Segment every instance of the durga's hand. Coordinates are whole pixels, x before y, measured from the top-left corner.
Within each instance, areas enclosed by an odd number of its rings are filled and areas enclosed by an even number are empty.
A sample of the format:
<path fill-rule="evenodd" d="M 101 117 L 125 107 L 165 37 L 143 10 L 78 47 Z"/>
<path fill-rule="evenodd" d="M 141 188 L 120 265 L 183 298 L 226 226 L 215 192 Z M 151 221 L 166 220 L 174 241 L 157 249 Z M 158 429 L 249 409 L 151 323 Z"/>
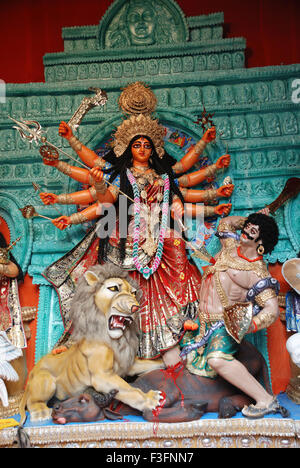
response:
<path fill-rule="evenodd" d="M 226 168 L 229 166 L 231 157 L 230 156 L 229 154 L 224 154 L 226 155 L 223 155 L 218 159 L 216 163 L 217 169 Z"/>
<path fill-rule="evenodd" d="M 101 182 L 103 179 L 103 171 L 99 168 L 101 167 L 93 167 L 90 171 L 90 175 L 94 178 L 95 182 Z"/>
<path fill-rule="evenodd" d="M 70 217 L 66 216 L 61 216 L 61 217 L 53 219 L 52 222 L 58 229 L 63 230 L 69 225 L 70 225 Z"/>
<path fill-rule="evenodd" d="M 224 185 L 218 188 L 217 191 L 217 195 L 220 197 L 230 197 L 234 189 L 234 185 L 232 184 L 227 184 L 229 185 Z"/>
<path fill-rule="evenodd" d="M 59 126 L 59 130 L 58 132 L 60 136 L 68 140 L 73 136 L 73 133 L 70 127 L 66 122 L 62 121 Z"/>
<path fill-rule="evenodd" d="M 215 207 L 214 210 L 215 214 L 220 215 L 220 216 L 223 215 L 227 216 L 231 210 L 232 206 L 232 204 L 228 203 L 230 204 L 221 204 Z"/>
<path fill-rule="evenodd" d="M 206 143 L 208 143 L 212 141 L 216 138 L 216 130 L 214 126 L 208 129 L 207 129 L 202 138 Z"/>
<path fill-rule="evenodd" d="M 58 196 L 56 194 L 52 193 L 42 193 L 44 192 L 40 193 L 40 197 L 42 201 L 45 205 L 49 205 L 57 203 L 58 199 Z"/>
<path fill-rule="evenodd" d="M 181 200 L 178 199 L 174 201 L 171 206 L 171 215 L 174 220 L 181 220 L 184 212 L 184 208 L 182 203 Z"/>
<path fill-rule="evenodd" d="M 50 166 L 55 167 L 58 165 L 59 160 L 56 158 L 57 159 L 52 158 L 49 156 L 43 158 L 43 164 Z"/>

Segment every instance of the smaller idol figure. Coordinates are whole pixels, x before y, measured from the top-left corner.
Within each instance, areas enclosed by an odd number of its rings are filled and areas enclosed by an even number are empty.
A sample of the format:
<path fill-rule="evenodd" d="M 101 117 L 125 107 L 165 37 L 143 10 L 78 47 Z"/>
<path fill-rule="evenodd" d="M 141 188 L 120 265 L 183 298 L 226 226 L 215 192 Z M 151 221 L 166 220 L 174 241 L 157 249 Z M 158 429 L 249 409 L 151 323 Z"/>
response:
<path fill-rule="evenodd" d="M 183 340 L 183 345 L 190 344 L 192 351 L 188 356 L 187 368 L 190 372 L 210 378 L 214 378 L 217 374 L 250 396 L 257 403 L 245 407 L 242 411 L 243 415 L 250 418 L 258 418 L 271 413 L 281 412 L 281 408 L 276 397 L 268 393 L 263 387 L 234 356 L 238 349 L 240 343 L 246 333 L 255 332 L 269 326 L 277 319 L 279 312 L 277 296 L 279 289 L 277 280 L 269 275 L 263 256 L 273 250 L 278 241 L 278 228 L 275 220 L 263 212 L 250 214 L 247 218 L 234 216 L 224 218 L 220 221 L 217 234 L 220 240 L 222 247 L 214 259 L 215 263 L 207 268 L 203 276 L 200 292 L 199 317 L 199 328 L 197 332 L 187 332 Z M 207 336 L 205 347 L 201 345 Z M 238 235 L 237 230 L 241 230 L 241 236 Z"/>
<path fill-rule="evenodd" d="M 25 334 L 22 321 L 21 308 L 18 293 L 18 281 L 23 279 L 23 275 L 22 270 L 13 256 L 10 251 L 19 239 L 8 246 L 3 235 L 0 232 L 0 336 L 0 401 L 5 408 L 10 407 L 18 403 L 13 401 L 20 394 L 24 387 L 26 376 L 26 368 L 25 357 L 22 351 L 27 345 Z M 11 401 L 7 398 L 11 396 Z M 5 413 L 7 416 L 7 409 Z"/>

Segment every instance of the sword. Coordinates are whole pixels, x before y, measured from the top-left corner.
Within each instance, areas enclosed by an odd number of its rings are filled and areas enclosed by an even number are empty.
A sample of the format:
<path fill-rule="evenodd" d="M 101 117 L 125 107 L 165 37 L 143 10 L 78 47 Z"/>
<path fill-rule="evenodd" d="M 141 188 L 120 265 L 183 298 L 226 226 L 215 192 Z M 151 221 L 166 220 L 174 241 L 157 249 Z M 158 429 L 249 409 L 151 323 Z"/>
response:
<path fill-rule="evenodd" d="M 84 97 L 81 103 L 69 121 L 68 124 L 74 132 L 79 126 L 86 113 L 94 107 L 99 106 L 104 106 L 108 99 L 107 95 L 105 91 L 100 89 L 101 88 L 90 87 L 88 91 L 94 91 L 96 95 L 89 97 Z"/>

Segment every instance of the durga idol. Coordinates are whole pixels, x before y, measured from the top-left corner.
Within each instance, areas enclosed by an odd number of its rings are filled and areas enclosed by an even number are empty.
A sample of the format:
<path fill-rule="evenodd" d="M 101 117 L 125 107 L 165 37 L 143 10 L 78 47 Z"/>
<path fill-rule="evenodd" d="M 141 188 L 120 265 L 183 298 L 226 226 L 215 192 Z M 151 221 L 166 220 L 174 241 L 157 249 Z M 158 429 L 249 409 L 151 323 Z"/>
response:
<path fill-rule="evenodd" d="M 94 263 L 112 262 L 127 270 L 143 291 L 144 300 L 139 313 L 139 327 L 141 331 L 139 350 L 139 357 L 152 359 L 162 356 L 166 365 L 175 365 L 181 361 L 178 344 L 184 332 L 184 323 L 197 314 L 201 276 L 196 266 L 189 262 L 186 252 L 185 240 L 176 234 L 172 222 L 168 223 L 168 215 L 171 211 L 171 221 L 182 215 L 185 209 L 189 217 L 202 213 L 205 217 L 227 215 L 232 207 L 230 203 L 211 206 L 201 204 L 222 197 L 229 197 L 235 187 L 231 184 L 208 190 L 189 189 L 212 177 L 220 169 L 229 167 L 230 155 L 222 155 L 216 163 L 191 173 L 186 174 L 195 164 L 208 143 L 214 140 L 216 133 L 214 127 L 209 128 L 198 143 L 190 148 L 180 161 L 176 161 L 164 149 L 165 128 L 151 115 L 157 105 L 154 93 L 142 83 L 136 82 L 124 89 L 119 97 L 119 106 L 130 116 L 122 122 L 115 132 L 111 150 L 101 157 L 80 142 L 66 123 L 62 122 L 59 127 L 59 134 L 67 140 L 80 158 L 91 169 L 79 168 L 58 160 L 45 158 L 44 163 L 49 164 L 81 183 L 91 185 L 87 190 L 66 194 L 41 193 L 43 204 L 90 204 L 87 208 L 68 216 L 61 216 L 53 220 L 53 224 L 61 230 L 72 224 L 77 224 L 98 219 L 98 233 L 101 222 L 101 209 L 109 204 L 116 205 L 118 216 L 113 228 L 99 238 L 97 234 L 97 228 L 93 228 L 73 250 L 45 270 L 45 277 L 57 288 L 67 331 L 72 329 L 68 319 L 69 305 L 77 279 Z M 120 235 L 120 194 L 125 195 L 130 202 L 127 216 L 128 232 L 127 236 Z M 112 323 L 111 326 L 117 327 L 123 324 Z"/>

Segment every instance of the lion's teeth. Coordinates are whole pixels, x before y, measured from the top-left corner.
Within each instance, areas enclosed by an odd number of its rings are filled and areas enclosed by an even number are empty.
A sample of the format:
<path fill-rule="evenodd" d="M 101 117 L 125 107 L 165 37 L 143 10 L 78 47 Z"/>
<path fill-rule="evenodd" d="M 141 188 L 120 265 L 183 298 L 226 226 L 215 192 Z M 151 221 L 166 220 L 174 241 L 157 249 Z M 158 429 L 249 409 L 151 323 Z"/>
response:
<path fill-rule="evenodd" d="M 126 327 L 126 326 L 131 324 L 132 320 L 130 317 L 127 317 L 114 315 L 114 316 L 111 317 L 110 322 L 110 327 L 113 328 L 122 328 L 124 331 Z"/>

